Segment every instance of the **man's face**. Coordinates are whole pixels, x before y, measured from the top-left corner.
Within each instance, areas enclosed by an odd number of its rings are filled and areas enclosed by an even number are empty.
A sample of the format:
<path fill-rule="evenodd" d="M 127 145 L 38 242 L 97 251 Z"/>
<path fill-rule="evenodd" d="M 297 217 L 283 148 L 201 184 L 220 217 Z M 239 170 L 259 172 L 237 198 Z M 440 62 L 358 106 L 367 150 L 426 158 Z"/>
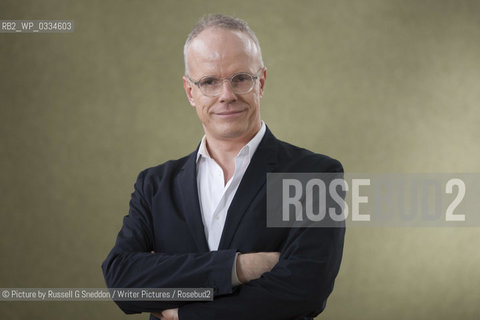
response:
<path fill-rule="evenodd" d="M 260 112 L 260 100 L 262 96 L 266 77 L 266 70 L 263 69 L 250 92 L 245 94 L 237 94 L 232 91 L 228 81 L 224 81 L 219 95 L 214 97 L 205 96 L 196 85 L 191 82 L 187 77 L 183 77 L 185 90 L 190 103 L 194 107 L 206 133 L 207 139 L 232 140 L 243 140 L 248 141 L 259 129 L 261 125 Z M 220 78 L 230 78 L 234 73 L 247 72 L 255 76 L 261 67 L 257 49 L 254 43 L 246 33 L 215 28 L 210 28 L 201 32 L 191 43 L 187 53 L 188 61 L 188 76 L 195 81 L 205 76 L 212 76 Z"/>

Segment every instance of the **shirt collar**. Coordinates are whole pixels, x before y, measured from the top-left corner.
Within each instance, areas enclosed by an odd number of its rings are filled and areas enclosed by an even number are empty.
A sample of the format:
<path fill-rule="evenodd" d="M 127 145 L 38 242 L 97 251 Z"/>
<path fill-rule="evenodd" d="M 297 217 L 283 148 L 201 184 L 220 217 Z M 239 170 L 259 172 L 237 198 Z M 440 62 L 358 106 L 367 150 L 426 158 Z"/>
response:
<path fill-rule="evenodd" d="M 266 130 L 266 124 L 262 120 L 261 128 L 253 138 L 241 149 L 237 155 L 237 157 L 243 153 L 248 151 L 248 157 L 250 161 L 253 155 L 258 147 L 265 134 Z M 200 161 L 199 160 L 200 156 L 208 158 L 211 158 L 208 152 L 206 145 L 206 136 L 204 135 L 202 139 L 197 153 L 196 162 Z"/>

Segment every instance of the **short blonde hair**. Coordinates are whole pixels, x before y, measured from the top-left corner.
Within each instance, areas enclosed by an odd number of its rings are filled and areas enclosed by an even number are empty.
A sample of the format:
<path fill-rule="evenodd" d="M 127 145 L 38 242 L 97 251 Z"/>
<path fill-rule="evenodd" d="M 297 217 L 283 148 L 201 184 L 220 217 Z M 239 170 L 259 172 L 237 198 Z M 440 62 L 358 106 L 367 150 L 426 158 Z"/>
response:
<path fill-rule="evenodd" d="M 247 22 L 241 19 L 225 15 L 220 14 L 210 15 L 211 14 L 204 16 L 199 20 L 190 33 L 187 38 L 184 47 L 184 53 L 185 75 L 188 75 L 188 67 L 187 52 L 190 45 L 193 40 L 203 31 L 208 28 L 220 28 L 228 30 L 233 30 L 243 32 L 247 34 L 253 41 L 258 51 L 259 59 L 260 63 L 260 67 L 263 67 L 263 60 L 260 45 L 258 39 L 252 29 L 248 26 Z"/>

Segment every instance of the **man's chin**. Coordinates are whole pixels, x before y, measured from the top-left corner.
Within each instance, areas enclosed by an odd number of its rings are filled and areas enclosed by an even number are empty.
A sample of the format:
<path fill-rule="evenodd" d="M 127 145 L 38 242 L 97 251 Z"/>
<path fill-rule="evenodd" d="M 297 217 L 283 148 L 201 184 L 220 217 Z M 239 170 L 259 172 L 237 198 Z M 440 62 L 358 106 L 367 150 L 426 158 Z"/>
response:
<path fill-rule="evenodd" d="M 216 130 L 216 133 L 218 134 L 214 135 L 220 139 L 231 140 L 241 139 L 247 136 L 248 136 L 248 131 L 247 129 L 239 125 L 235 126 L 221 127 Z"/>

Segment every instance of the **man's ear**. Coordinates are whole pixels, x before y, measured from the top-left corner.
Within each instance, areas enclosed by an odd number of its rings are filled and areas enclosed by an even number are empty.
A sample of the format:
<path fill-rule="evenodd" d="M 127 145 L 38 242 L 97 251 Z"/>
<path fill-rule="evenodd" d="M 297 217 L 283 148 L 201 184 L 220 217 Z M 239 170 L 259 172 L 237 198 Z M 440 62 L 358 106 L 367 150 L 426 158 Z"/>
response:
<path fill-rule="evenodd" d="M 267 74 L 267 69 L 268 68 L 264 67 L 261 74 L 260 74 L 259 78 L 260 88 L 260 92 L 259 90 L 260 97 L 263 97 L 265 85 Z"/>
<path fill-rule="evenodd" d="M 184 89 L 188 99 L 192 107 L 195 107 L 195 104 L 194 99 L 192 95 L 192 90 L 193 88 L 191 83 L 187 77 L 183 75 L 183 79 Z"/>

